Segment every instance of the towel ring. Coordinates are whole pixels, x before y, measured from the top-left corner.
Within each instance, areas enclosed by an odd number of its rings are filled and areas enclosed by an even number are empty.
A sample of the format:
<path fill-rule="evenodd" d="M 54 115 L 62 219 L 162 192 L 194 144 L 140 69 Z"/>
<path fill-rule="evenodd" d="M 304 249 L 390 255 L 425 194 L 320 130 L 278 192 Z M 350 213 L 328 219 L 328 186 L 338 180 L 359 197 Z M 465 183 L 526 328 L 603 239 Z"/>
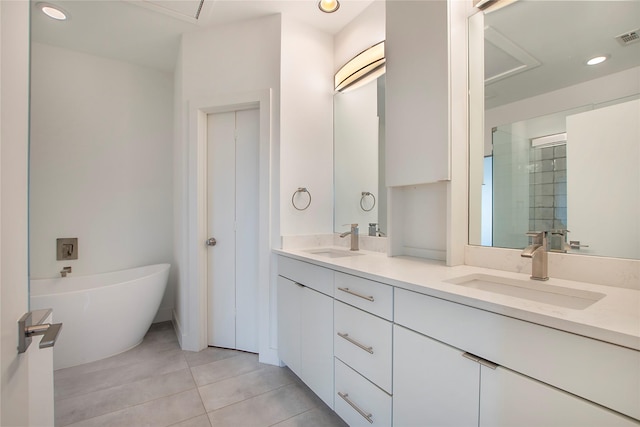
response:
<path fill-rule="evenodd" d="M 360 201 L 360 205 L 363 210 L 367 212 L 370 212 L 374 208 L 376 203 L 376 199 L 374 194 L 370 192 L 365 192 L 364 190 L 361 194 L 362 196 Z M 366 196 L 371 196 L 373 199 L 373 205 L 368 209 L 365 208 L 363 204 L 364 201 Z"/>
<path fill-rule="evenodd" d="M 298 210 L 301 211 L 305 210 L 310 206 L 311 202 L 311 195 L 307 188 L 303 187 L 299 187 L 293 194 L 291 200 L 293 207 Z M 309 199 L 306 205 L 302 208 L 297 206 L 295 202 L 295 195 L 299 193 L 307 193 L 309 197 Z"/>

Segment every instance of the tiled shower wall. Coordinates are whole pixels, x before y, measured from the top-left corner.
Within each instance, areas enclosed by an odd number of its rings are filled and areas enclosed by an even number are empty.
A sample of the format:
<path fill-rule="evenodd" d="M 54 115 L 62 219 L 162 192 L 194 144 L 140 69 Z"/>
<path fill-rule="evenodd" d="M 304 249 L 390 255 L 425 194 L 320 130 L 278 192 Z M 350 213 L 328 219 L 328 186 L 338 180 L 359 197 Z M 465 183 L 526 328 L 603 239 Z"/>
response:
<path fill-rule="evenodd" d="M 567 228 L 567 175 L 566 144 L 551 147 L 531 148 L 529 169 L 530 197 L 529 229 L 538 231 Z"/>

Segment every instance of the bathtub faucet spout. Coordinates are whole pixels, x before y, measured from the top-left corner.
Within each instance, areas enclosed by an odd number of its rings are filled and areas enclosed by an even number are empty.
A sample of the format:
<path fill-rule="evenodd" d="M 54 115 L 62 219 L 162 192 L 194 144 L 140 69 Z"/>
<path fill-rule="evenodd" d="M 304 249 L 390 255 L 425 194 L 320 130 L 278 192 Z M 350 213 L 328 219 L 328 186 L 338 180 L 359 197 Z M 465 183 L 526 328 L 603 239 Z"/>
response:
<path fill-rule="evenodd" d="M 60 271 L 61 277 L 66 277 L 68 273 L 71 273 L 72 271 L 72 267 L 70 266 L 66 266 L 68 267 L 65 267 Z"/>

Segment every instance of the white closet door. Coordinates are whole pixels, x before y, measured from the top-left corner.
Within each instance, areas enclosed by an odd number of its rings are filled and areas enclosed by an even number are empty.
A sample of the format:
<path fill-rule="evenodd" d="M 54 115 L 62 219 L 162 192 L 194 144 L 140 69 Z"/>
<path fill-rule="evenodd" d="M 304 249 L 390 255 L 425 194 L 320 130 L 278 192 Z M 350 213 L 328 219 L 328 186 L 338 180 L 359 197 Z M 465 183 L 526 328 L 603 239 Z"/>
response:
<path fill-rule="evenodd" d="M 233 112 L 217 113 L 208 115 L 208 236 L 216 239 L 217 245 L 209 248 L 208 271 L 209 297 L 208 305 L 209 321 L 209 345 L 256 352 L 258 347 L 257 329 L 257 272 L 258 258 L 257 254 L 258 218 L 258 167 L 259 115 L 256 109 Z"/>
<path fill-rule="evenodd" d="M 238 111 L 236 115 L 236 128 L 237 132 L 236 147 L 236 220 L 237 224 L 236 239 L 236 349 L 256 352 L 258 348 L 258 307 L 257 303 L 258 289 L 258 222 L 259 202 L 258 191 L 259 153 L 258 147 L 259 135 L 259 109 Z"/>

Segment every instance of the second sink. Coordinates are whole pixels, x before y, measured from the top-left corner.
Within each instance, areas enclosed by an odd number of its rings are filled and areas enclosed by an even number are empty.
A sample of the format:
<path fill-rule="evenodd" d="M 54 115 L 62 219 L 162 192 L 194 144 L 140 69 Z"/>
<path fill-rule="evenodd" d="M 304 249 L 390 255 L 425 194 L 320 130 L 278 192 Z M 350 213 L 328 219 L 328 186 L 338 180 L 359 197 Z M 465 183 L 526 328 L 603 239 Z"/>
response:
<path fill-rule="evenodd" d="M 543 284 L 538 282 L 534 283 L 527 281 L 483 274 L 473 274 L 448 280 L 445 282 L 467 287 L 539 302 L 562 307 L 581 310 L 587 308 L 607 295 L 601 293 L 570 288 L 555 285 Z"/>
<path fill-rule="evenodd" d="M 313 249 L 307 250 L 305 252 L 316 255 L 325 256 L 323 257 L 333 258 L 348 257 L 362 255 L 361 253 L 354 251 L 345 250 L 332 248 L 321 248 L 317 249 Z"/>

